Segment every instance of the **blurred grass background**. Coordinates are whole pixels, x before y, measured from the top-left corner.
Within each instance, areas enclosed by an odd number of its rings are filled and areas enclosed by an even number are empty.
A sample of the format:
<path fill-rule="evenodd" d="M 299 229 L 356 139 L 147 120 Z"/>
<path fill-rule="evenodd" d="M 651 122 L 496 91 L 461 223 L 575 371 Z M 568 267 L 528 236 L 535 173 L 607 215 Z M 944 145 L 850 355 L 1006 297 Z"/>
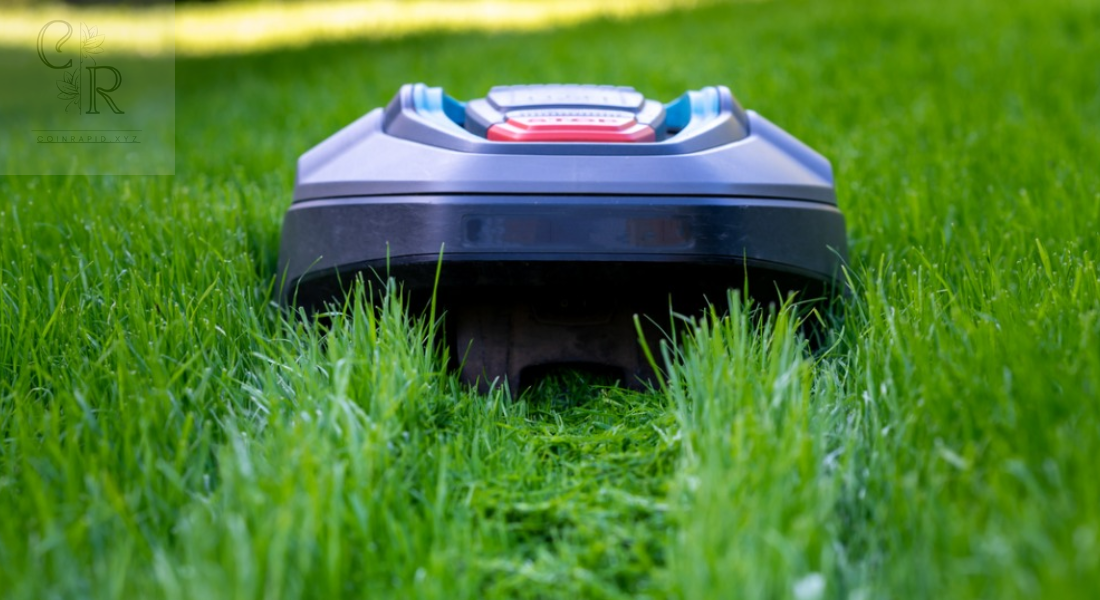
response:
<path fill-rule="evenodd" d="M 776 598 L 1091 598 L 1100 586 L 1100 485 L 1092 475 L 1100 448 L 1100 289 L 1096 262 L 1100 224 L 1100 6 L 1085 1 L 872 3 L 778 1 L 723 3 L 621 19 L 609 17 L 533 31 L 414 31 L 396 38 L 322 40 L 249 52 L 184 55 L 177 59 L 177 177 L 5 177 L 0 184 L 0 527 L 0 596 L 15 598 L 72 597 Z M 575 378 L 552 381 L 521 398 L 474 394 L 458 385 L 429 343 L 431 324 L 404 311 L 394 296 L 378 310 L 359 303 L 325 329 L 288 317 L 271 303 L 280 220 L 290 200 L 295 157 L 414 80 L 443 86 L 459 99 L 481 96 L 493 84 L 562 81 L 629 84 L 660 100 L 709 84 L 728 84 L 740 99 L 832 159 L 850 235 L 853 296 L 836 309 L 838 324 L 824 349 L 808 351 L 790 312 L 753 311 L 733 296 L 731 315 L 703 321 L 670 366 L 669 390 L 638 395 Z"/>
<path fill-rule="evenodd" d="M 575 24 L 594 19 L 624 19 L 702 5 L 712 0 L 345 0 L 264 2 L 257 0 L 170 2 L 142 2 L 95 1 L 66 4 L 59 2 L 29 2 L 24 4 L 16 3 L 0 8 L 0 46 L 27 47 L 42 24 L 60 14 L 94 23 L 110 35 L 114 49 L 150 54 L 208 55 L 250 52 L 344 40 L 389 38 L 431 31 L 528 31 Z"/>

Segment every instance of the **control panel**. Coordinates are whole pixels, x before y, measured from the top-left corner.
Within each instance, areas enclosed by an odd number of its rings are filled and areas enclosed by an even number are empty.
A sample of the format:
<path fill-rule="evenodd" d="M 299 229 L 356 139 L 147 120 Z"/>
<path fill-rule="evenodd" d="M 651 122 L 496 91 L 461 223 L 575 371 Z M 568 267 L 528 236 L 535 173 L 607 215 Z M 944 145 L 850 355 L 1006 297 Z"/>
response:
<path fill-rule="evenodd" d="M 570 84 L 511 85 L 493 87 L 484 97 L 462 102 L 448 95 L 441 88 L 409 83 L 385 111 L 384 130 L 391 135 L 418 142 L 470 152 L 498 153 L 653 154 L 674 154 L 692 152 L 737 141 L 748 136 L 748 117 L 726 87 L 710 86 L 686 92 L 668 104 L 647 98 L 632 87 L 608 85 Z"/>
<path fill-rule="evenodd" d="M 657 140 L 657 131 L 662 129 L 665 113 L 663 104 L 645 98 L 631 87 L 599 85 L 519 85 L 494 87 L 485 98 L 468 102 L 466 109 L 466 129 L 476 134 L 483 134 L 488 140 L 511 142 L 652 142 Z"/>

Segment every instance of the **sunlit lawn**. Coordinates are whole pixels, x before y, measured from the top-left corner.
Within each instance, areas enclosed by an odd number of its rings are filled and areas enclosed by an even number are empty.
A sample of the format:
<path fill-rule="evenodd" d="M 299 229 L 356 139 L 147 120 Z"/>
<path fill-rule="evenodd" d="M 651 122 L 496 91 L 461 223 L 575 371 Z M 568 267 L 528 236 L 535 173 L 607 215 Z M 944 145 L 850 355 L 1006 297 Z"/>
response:
<path fill-rule="evenodd" d="M 1100 247 L 1100 6 L 1089 2 L 814 3 L 778 2 L 732 4 L 532 33 L 431 33 L 226 56 L 185 56 L 177 59 L 177 175 L 173 178 L 3 178 L 0 211 L 0 597 L 218 598 L 223 597 L 658 598 L 1093 598 L 1100 579 L 1100 305 L 1097 260 Z M 517 398 L 468 391 L 444 370 L 426 319 L 405 313 L 394 297 L 377 311 L 358 304 L 324 329 L 272 305 L 280 220 L 289 203 L 297 155 L 415 80 L 443 86 L 462 99 L 482 95 L 492 84 L 557 81 L 630 84 L 662 100 L 708 84 L 728 84 L 739 99 L 832 158 L 849 227 L 853 294 L 834 311 L 831 339 L 811 352 L 790 315 L 747 311 L 736 301 L 731 315 L 702 325 L 671 363 L 667 390 L 639 395 L 568 376 Z"/>

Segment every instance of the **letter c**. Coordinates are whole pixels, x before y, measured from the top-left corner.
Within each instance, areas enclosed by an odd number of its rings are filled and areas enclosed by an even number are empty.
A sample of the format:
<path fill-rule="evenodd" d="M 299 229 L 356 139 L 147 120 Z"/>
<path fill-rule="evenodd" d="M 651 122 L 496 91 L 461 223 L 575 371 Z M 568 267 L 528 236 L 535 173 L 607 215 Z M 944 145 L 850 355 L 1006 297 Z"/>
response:
<path fill-rule="evenodd" d="M 38 36 L 37 45 L 38 55 L 44 64 L 49 67 L 55 69 L 62 69 L 70 67 L 72 63 L 71 57 L 64 65 L 55 65 L 49 62 L 45 54 L 44 47 L 44 37 L 48 29 L 52 24 L 61 23 L 66 26 L 67 31 L 55 45 L 55 49 L 59 54 L 61 51 L 61 46 L 72 36 L 72 27 L 68 22 L 61 20 L 54 20 L 45 24 L 41 29 Z"/>

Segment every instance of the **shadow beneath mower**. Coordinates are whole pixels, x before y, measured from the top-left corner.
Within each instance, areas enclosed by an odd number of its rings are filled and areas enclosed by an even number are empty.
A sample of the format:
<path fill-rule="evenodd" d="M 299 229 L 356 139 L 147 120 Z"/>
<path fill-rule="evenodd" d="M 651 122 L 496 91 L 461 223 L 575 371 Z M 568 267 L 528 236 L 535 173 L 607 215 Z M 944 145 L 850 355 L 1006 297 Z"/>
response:
<path fill-rule="evenodd" d="M 659 371 L 663 366 L 661 343 L 676 343 L 691 326 L 710 311 L 726 312 L 729 292 L 746 293 L 756 306 L 768 311 L 782 305 L 794 293 L 800 314 L 817 309 L 822 317 L 804 320 L 803 331 L 812 347 L 819 345 L 832 318 L 827 311 L 832 297 L 844 292 L 819 279 L 754 263 L 748 267 L 740 261 L 719 260 L 688 263 L 656 262 L 580 261 L 566 264 L 517 261 L 447 262 L 445 257 L 442 264 L 420 263 L 389 266 L 406 297 L 406 305 L 412 313 L 427 312 L 434 295 L 438 314 L 445 315 L 441 334 L 450 350 L 451 368 L 459 372 L 461 380 L 483 392 L 506 384 L 517 395 L 564 371 L 579 370 L 639 391 L 659 386 Z M 359 278 L 384 281 L 385 267 L 360 266 L 337 274 L 330 272 L 304 281 L 293 302 L 316 309 L 342 296 L 342 284 Z M 387 286 L 374 287 L 379 297 Z"/>

